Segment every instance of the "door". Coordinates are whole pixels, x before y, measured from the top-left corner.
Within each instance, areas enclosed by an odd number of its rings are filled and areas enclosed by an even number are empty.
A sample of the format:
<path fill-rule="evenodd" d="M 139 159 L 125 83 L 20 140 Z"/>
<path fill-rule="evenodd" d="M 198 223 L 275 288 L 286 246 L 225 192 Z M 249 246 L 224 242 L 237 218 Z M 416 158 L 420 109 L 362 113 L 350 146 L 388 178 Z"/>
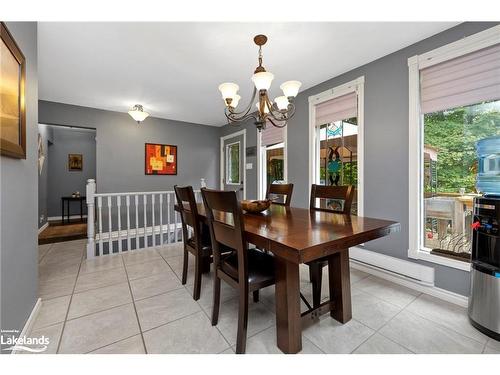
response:
<path fill-rule="evenodd" d="M 221 182 L 221 189 L 228 191 L 237 191 L 238 199 L 245 199 L 245 163 L 245 132 L 239 132 L 221 138 L 221 161 L 222 159 L 221 168 L 222 179 Z"/>

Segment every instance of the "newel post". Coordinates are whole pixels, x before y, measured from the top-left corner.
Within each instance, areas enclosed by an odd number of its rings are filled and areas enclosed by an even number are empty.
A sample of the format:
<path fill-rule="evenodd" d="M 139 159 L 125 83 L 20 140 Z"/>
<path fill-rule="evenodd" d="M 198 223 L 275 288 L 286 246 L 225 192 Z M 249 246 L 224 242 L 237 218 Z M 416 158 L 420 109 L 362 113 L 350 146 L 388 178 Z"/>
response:
<path fill-rule="evenodd" d="M 87 214 L 87 259 L 95 258 L 95 221 L 94 214 L 95 212 L 94 207 L 96 187 L 95 179 L 87 179 L 86 192 Z"/>

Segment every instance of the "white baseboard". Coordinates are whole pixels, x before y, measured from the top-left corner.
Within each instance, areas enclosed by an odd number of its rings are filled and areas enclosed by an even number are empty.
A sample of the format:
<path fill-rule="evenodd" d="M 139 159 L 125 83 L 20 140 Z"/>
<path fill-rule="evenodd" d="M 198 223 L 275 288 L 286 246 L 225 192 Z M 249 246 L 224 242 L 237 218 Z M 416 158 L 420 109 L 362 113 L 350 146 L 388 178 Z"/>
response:
<path fill-rule="evenodd" d="M 61 221 L 62 219 L 62 217 L 60 216 L 53 216 L 51 217 L 47 217 L 48 221 Z M 80 219 L 80 215 L 70 215 L 70 219 Z M 83 215 L 83 218 L 87 218 L 87 215 Z M 65 215 L 64 219 L 67 220 L 67 216 Z"/>
<path fill-rule="evenodd" d="M 42 302 L 41 298 L 38 298 L 36 303 L 31 312 L 29 317 L 24 326 L 21 332 L 19 337 L 27 336 L 31 329 L 36 319 L 41 308 Z M 13 350 L 11 354 L 18 354 L 19 350 Z"/>
<path fill-rule="evenodd" d="M 43 226 L 38 229 L 38 234 L 39 234 L 45 230 L 49 225 L 49 224 L 48 220 Z"/>
<path fill-rule="evenodd" d="M 437 287 L 433 284 L 428 284 L 406 276 L 401 273 L 397 273 L 361 262 L 351 258 L 351 267 L 353 268 L 392 282 L 423 293 L 430 295 L 448 302 L 453 303 L 462 307 L 467 307 L 468 303 L 468 297 L 449 291 Z"/>

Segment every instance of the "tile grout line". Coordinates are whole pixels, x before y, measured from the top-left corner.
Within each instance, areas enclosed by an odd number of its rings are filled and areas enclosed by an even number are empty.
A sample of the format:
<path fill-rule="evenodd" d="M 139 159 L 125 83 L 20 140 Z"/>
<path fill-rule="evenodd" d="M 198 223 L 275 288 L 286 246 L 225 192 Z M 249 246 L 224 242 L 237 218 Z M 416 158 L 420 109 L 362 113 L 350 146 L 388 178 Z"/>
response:
<path fill-rule="evenodd" d="M 84 256 L 84 249 L 82 249 L 81 261 L 80 262 L 77 273 L 76 278 L 75 278 L 72 292 L 70 296 L 70 301 L 69 301 L 67 309 L 63 323 L 63 325 L 59 339 L 58 345 L 56 350 L 56 354 L 59 354 L 60 349 L 64 332 L 71 305 L 74 292 L 76 285 L 83 260 Z"/>
<path fill-rule="evenodd" d="M 113 342 L 97 348 L 91 350 L 84 353 L 82 354 L 90 354 L 97 350 L 102 349 L 107 347 L 118 343 L 129 339 L 138 335 L 136 334 L 129 336 Z M 119 354 L 123 354 L 121 353 L 116 353 Z"/>
<path fill-rule="evenodd" d="M 138 316 L 137 309 L 131 287 L 129 278 L 128 277 L 128 273 L 125 264 L 125 262 L 122 255 L 122 257 L 121 257 L 126 276 L 130 294 L 131 296 L 132 302 L 138 325 L 139 331 L 143 345 L 144 350 L 146 354 L 148 353 L 143 335 L 143 333 L 140 321 Z"/>

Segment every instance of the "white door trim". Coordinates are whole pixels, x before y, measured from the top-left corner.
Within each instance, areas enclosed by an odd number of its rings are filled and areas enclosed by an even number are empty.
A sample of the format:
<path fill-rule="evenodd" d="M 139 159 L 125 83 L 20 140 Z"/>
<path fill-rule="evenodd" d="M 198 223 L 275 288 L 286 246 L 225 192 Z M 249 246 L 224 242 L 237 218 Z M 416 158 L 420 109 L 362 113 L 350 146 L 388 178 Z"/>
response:
<path fill-rule="evenodd" d="M 310 196 L 311 185 L 317 181 L 317 175 L 319 170 L 316 165 L 316 162 L 319 158 L 317 154 L 319 153 L 319 141 L 316 136 L 315 112 L 317 104 L 354 92 L 357 94 L 358 104 L 358 112 L 357 116 L 358 120 L 358 187 L 358 215 L 363 217 L 364 211 L 364 85 L 365 79 L 363 75 L 356 79 L 318 94 L 309 97 L 309 165 L 309 177 L 308 196 Z"/>
<path fill-rule="evenodd" d="M 225 170 L 224 149 L 224 140 L 232 138 L 238 136 L 243 135 L 243 151 L 242 149 L 243 155 L 243 199 L 246 199 L 247 189 L 246 166 L 246 129 L 242 129 L 242 130 L 220 137 L 220 179 L 219 177 L 220 185 L 220 189 L 223 190 L 224 188 L 224 184 L 223 182 Z"/>

